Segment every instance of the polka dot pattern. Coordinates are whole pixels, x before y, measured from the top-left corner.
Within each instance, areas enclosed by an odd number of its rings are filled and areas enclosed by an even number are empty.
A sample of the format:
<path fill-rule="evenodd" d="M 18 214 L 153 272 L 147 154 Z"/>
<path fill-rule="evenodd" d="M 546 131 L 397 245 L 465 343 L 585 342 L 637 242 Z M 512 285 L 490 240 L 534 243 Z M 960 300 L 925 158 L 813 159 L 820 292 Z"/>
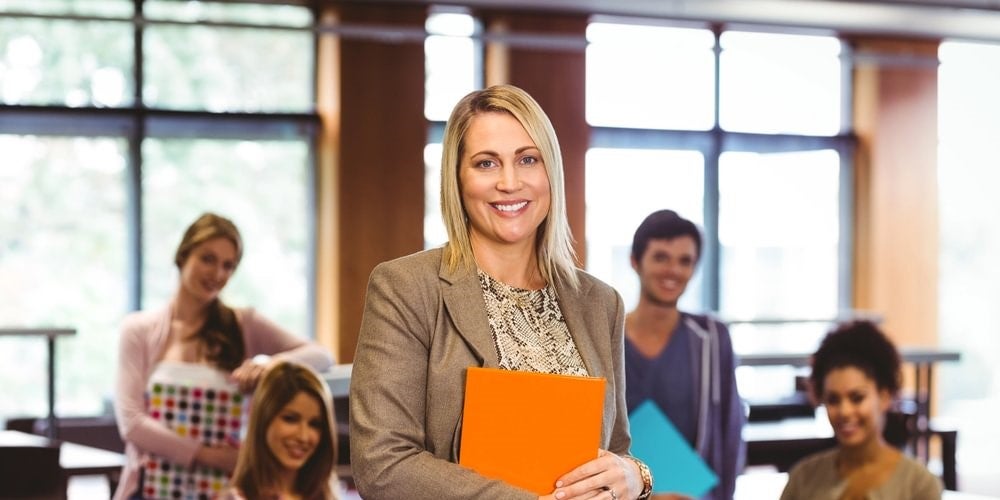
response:
<path fill-rule="evenodd" d="M 161 422 L 180 436 L 197 440 L 207 445 L 240 442 L 246 400 L 242 394 L 226 390 L 153 382 L 146 396 L 148 415 Z M 188 467 L 170 462 L 164 458 L 151 454 L 144 465 L 142 492 L 146 499 L 208 500 L 217 497 L 226 485 L 228 477 L 224 471 L 200 466 Z"/>

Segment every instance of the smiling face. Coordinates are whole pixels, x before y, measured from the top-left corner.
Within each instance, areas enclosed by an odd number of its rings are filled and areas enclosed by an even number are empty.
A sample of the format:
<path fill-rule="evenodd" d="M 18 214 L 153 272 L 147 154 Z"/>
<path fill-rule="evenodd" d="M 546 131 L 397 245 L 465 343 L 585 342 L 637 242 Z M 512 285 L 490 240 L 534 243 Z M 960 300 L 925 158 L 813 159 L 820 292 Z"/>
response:
<path fill-rule="evenodd" d="M 320 402 L 306 392 L 300 391 L 275 417 L 268 426 L 266 433 L 266 440 L 268 448 L 274 456 L 279 464 L 288 471 L 298 471 L 309 459 L 316 449 L 322 435 L 323 421 L 324 421 Z"/>
<path fill-rule="evenodd" d="M 681 236 L 670 239 L 650 239 L 640 261 L 632 260 L 632 265 L 640 280 L 641 299 L 664 307 L 675 307 L 694 273 L 698 258 L 696 241 L 690 236 Z"/>
<path fill-rule="evenodd" d="M 845 447 L 860 447 L 881 439 L 884 417 L 891 404 L 891 396 L 888 390 L 878 388 L 874 380 L 866 375 L 861 369 L 851 366 L 830 370 L 825 377 L 822 401 L 826 408 L 829 420 L 839 444 Z"/>
<path fill-rule="evenodd" d="M 226 237 L 217 237 L 205 241 L 194 247 L 180 268 L 181 291 L 200 302 L 205 303 L 214 300 L 225 286 L 235 270 L 238 262 L 236 246 Z"/>
<path fill-rule="evenodd" d="M 510 114 L 499 112 L 488 112 L 477 115 L 472 119 L 464 140 L 464 146 L 459 168 L 459 181 L 463 204 L 469 222 L 470 238 L 474 248 L 479 246 L 528 245 L 533 249 L 538 229 L 547 216 L 550 208 L 550 184 L 541 153 L 520 123 Z"/>

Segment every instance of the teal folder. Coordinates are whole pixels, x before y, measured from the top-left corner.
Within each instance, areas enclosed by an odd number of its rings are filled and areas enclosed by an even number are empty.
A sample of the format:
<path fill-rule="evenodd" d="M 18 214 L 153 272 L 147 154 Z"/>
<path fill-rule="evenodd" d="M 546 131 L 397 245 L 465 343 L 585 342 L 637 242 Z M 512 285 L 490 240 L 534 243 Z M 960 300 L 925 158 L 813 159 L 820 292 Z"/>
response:
<path fill-rule="evenodd" d="M 698 499 L 712 489 L 718 482 L 718 477 L 695 451 L 667 417 L 653 401 L 645 400 L 629 416 L 632 441 L 631 454 L 646 463 L 650 469 L 654 480 L 654 493 L 679 493 Z"/>

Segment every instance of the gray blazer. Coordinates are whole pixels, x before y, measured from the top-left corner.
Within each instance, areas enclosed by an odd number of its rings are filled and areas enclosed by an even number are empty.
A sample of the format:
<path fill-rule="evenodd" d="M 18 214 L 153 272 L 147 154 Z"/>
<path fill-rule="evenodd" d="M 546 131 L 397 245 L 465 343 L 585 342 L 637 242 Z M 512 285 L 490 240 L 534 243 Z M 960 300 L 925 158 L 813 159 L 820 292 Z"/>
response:
<path fill-rule="evenodd" d="M 536 494 L 484 477 L 458 464 L 466 367 L 498 367 L 498 358 L 476 271 L 463 268 L 450 273 L 442 261 L 443 252 L 440 248 L 417 253 L 378 265 L 371 274 L 350 385 L 350 440 L 352 475 L 362 497 L 369 500 L 386 499 L 537 499 Z M 617 454 L 626 454 L 630 446 L 624 384 L 624 306 L 616 290 L 580 270 L 580 286 L 576 291 L 558 279 L 554 285 L 564 318 L 590 375 L 607 378 L 601 447 Z"/>

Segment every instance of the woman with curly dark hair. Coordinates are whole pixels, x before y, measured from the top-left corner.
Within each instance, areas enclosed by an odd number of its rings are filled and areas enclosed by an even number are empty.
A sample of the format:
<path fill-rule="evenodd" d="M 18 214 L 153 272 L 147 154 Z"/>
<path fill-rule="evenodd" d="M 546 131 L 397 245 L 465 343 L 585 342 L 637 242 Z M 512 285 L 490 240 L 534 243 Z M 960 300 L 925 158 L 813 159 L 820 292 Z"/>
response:
<path fill-rule="evenodd" d="M 826 336 L 813 357 L 810 379 L 813 394 L 817 402 L 824 405 L 838 444 L 834 449 L 817 453 L 802 460 L 791 469 L 788 482 L 781 496 L 782 500 L 809 499 L 835 499 L 842 500 L 865 499 L 941 499 L 941 482 L 921 464 L 886 442 L 883 437 L 885 418 L 901 385 L 901 360 L 893 343 L 872 322 L 858 321 L 841 325 Z"/>

